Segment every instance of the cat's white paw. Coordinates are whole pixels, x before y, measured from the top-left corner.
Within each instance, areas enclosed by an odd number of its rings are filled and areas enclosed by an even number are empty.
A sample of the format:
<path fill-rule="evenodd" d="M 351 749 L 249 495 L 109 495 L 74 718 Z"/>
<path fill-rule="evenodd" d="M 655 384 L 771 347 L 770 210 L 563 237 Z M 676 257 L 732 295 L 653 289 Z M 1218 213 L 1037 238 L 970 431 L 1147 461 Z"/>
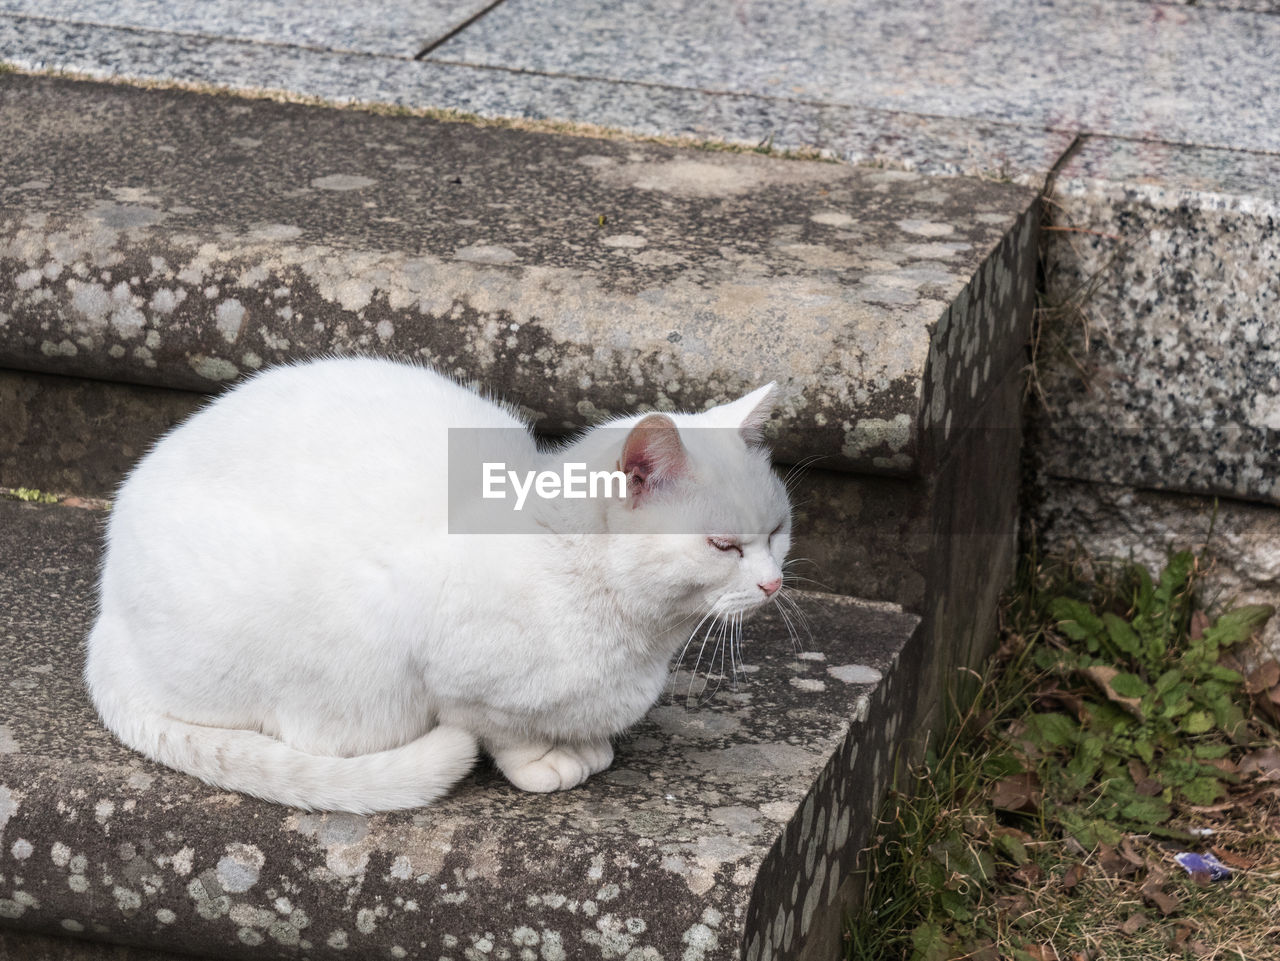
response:
<path fill-rule="evenodd" d="M 576 749 L 583 760 L 588 765 L 591 775 L 604 770 L 610 766 L 614 757 L 614 753 L 611 743 L 607 740 L 599 742 L 581 745 Z"/>
<path fill-rule="evenodd" d="M 593 774 L 609 766 L 613 757 L 612 746 L 606 741 L 593 744 L 544 748 L 518 748 L 495 752 L 495 760 L 509 781 L 522 790 L 541 793 L 570 789 L 580 784 Z"/>

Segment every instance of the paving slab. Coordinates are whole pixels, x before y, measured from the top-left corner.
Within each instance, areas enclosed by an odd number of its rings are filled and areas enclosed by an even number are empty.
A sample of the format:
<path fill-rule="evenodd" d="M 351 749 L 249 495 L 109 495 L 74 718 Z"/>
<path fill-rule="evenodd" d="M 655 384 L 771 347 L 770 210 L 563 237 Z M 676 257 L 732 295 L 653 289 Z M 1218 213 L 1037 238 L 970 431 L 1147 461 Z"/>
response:
<path fill-rule="evenodd" d="M 0 366 L 209 392 L 263 366 L 317 353 L 368 351 L 424 360 L 518 402 L 544 432 L 561 432 L 642 405 L 698 410 L 775 378 L 783 389 L 775 450 L 785 463 L 822 453 L 822 467 L 911 475 L 941 456 L 1021 356 L 1032 300 L 1038 216 L 1035 191 L 1004 183 L 575 137 L 330 109 L 9 75 L 0 78 L 0 123 L 13 134 L 0 147 Z"/>
<path fill-rule="evenodd" d="M 91 510 L 0 501 L 0 657 L 6 665 L 0 719 L 0 924 L 40 933 L 77 935 L 165 950 L 264 957 L 446 957 L 531 952 L 547 958 L 643 957 L 647 959 L 798 958 L 814 944 L 838 945 L 846 876 L 873 829 L 875 805 L 892 771 L 893 750 L 912 727 L 920 676 L 931 673 L 914 619 L 895 608 L 828 596 L 802 596 L 812 627 L 796 651 L 775 614 L 754 618 L 744 643 L 747 671 L 701 691 L 695 706 L 684 696 L 694 675 L 676 674 L 674 700 L 665 700 L 619 742 L 615 765 L 574 791 L 546 796 L 521 793 L 484 767 L 431 808 L 369 817 L 308 814 L 227 793 L 147 762 L 116 743 L 98 723 L 80 685 L 81 639 L 92 621 L 101 517 Z"/>
<path fill-rule="evenodd" d="M 708 5 L 679 0 L 644 0 L 603 7 L 592 0 L 509 0 L 431 53 L 434 60 L 708 90 L 825 101 L 920 114 L 975 118 L 1062 129 L 1244 149 L 1280 151 L 1276 104 L 1280 101 L 1280 18 L 1246 11 L 1095 0 L 998 0 L 977 4 L 935 0 L 909 5 L 860 0 L 770 2 Z"/>
<path fill-rule="evenodd" d="M 1210 7 L 1232 10 L 1241 10 L 1272 14 L 1280 14 L 1280 0 L 1171 0 L 1183 5 Z M 1170 0 L 1145 0 L 1145 2 L 1158 3 L 1172 2 Z"/>
<path fill-rule="evenodd" d="M 248 4 L 226 0 L 170 3 L 165 0 L 60 0 L 53 4 L 28 0 L 0 0 L 0 12 L 65 22 L 95 28 L 118 28 L 210 36 L 268 44 L 381 54 L 392 57 L 411 58 L 430 45 L 442 39 L 490 6 L 493 0 L 432 0 L 428 3 L 416 3 L 405 0 L 366 0 L 360 4 L 303 0 L 277 0 L 270 4 Z"/>
<path fill-rule="evenodd" d="M 671 136 L 755 146 L 766 143 L 779 150 L 819 150 L 849 162 L 885 165 L 927 173 L 989 176 L 1038 187 L 1073 139 L 1073 133 L 964 118 L 930 117 L 840 104 L 687 89 L 669 85 L 619 83 L 603 80 L 326 51 L 286 44 L 275 45 L 80 24 L 37 17 L 0 15 L 0 60 L 30 71 L 64 71 L 97 79 L 121 79 L 320 99 L 335 103 L 383 104 L 410 109 L 446 109 L 488 117 L 511 117 L 544 122 L 586 123 L 647 136 Z"/>
<path fill-rule="evenodd" d="M 1038 366 L 1047 406 L 1040 415 L 1047 471 L 1054 476 L 1280 504 L 1280 212 L 1280 156 L 1090 137 L 1062 168 L 1056 181 L 1046 261 L 1046 299 L 1051 308 Z"/>

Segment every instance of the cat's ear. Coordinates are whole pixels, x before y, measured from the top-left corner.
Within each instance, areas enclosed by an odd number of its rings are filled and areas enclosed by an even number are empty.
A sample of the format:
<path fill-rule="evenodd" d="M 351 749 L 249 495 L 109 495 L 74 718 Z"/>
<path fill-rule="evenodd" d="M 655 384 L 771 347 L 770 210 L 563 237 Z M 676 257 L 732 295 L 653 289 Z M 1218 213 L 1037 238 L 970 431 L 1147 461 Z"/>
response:
<path fill-rule="evenodd" d="M 747 445 L 756 445 L 764 442 L 763 430 L 770 418 L 777 400 L 778 392 L 776 382 L 771 382 L 737 400 L 714 409 L 717 420 L 725 426 L 736 426 Z"/>
<path fill-rule="evenodd" d="M 667 415 L 655 413 L 644 417 L 633 427 L 624 443 L 620 466 L 628 478 L 628 497 L 633 498 L 632 506 L 638 506 L 647 494 L 685 473 L 687 469 L 687 455 L 674 422 Z"/>

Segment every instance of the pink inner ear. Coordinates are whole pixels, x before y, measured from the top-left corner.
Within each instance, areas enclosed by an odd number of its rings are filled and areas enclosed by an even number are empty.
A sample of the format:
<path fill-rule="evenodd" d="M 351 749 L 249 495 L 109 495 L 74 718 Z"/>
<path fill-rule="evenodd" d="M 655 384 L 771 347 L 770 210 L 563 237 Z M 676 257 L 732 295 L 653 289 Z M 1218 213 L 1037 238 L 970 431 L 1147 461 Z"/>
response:
<path fill-rule="evenodd" d="M 687 468 L 687 455 L 674 422 L 664 414 L 650 414 L 637 423 L 628 436 L 623 448 L 621 463 L 622 469 L 629 477 L 631 489 L 637 496 L 681 475 Z"/>

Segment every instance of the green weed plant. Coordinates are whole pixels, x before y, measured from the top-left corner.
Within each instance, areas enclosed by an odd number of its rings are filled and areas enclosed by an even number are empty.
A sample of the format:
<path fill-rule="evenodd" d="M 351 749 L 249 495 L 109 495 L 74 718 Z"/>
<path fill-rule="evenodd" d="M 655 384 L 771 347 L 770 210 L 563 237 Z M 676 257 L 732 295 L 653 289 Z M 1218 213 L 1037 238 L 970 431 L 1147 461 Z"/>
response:
<path fill-rule="evenodd" d="M 1234 776 L 1215 763 L 1251 740 L 1241 671 L 1221 663 L 1224 654 L 1247 641 L 1273 613 L 1270 607 L 1255 605 L 1236 608 L 1211 621 L 1193 615 L 1194 557 L 1185 551 L 1174 556 L 1155 582 L 1143 567 L 1128 568 L 1113 603 L 1096 612 L 1087 599 L 1065 596 L 1054 597 L 1047 609 L 1058 630 L 1071 644 L 1046 644 L 1034 651 L 1033 662 L 1061 687 L 1046 692 L 1045 702 L 1064 704 L 1072 711 L 1032 711 L 1011 745 L 1010 763 L 1035 769 L 1050 800 L 1048 812 L 1086 847 L 1111 834 L 1108 823 L 1159 835 L 1179 804 L 1209 806 L 1224 797 Z M 1087 814 L 1078 813 L 1080 801 L 1089 801 Z"/>
<path fill-rule="evenodd" d="M 1088 876 L 1132 877 L 1133 902 L 1172 915 L 1208 897 L 1180 873 L 1168 873 L 1166 845 L 1195 848 L 1194 817 L 1226 798 L 1241 780 L 1235 761 L 1276 736 L 1267 719 L 1252 710 L 1245 684 L 1245 646 L 1274 611 L 1252 604 L 1210 616 L 1196 603 L 1196 558 L 1180 552 L 1154 578 L 1141 566 L 1028 565 L 1004 607 L 1001 652 L 978 683 L 961 695 L 968 701 L 946 739 L 927 752 L 909 790 L 891 795 L 868 867 L 864 906 L 848 928 L 849 958 L 936 961 L 965 957 L 1033 961 L 1057 956 L 1054 941 L 1097 939 L 1072 928 L 1072 890 L 1081 918 L 1127 902 L 1118 889 L 1082 898 Z M 1168 951 L 1168 957 L 1201 957 L 1189 948 Z"/>

